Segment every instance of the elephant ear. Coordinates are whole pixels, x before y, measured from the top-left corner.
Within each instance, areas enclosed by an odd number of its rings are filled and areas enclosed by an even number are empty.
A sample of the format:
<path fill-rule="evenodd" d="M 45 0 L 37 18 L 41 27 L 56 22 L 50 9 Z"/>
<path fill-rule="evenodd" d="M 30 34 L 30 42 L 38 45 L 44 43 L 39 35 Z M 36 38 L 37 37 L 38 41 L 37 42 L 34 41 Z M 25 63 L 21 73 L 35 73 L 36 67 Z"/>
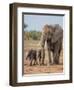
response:
<path fill-rule="evenodd" d="M 53 34 L 51 41 L 52 43 L 56 43 L 59 39 L 60 41 L 60 37 L 62 40 L 63 36 L 63 31 L 61 27 L 59 26 L 57 27 L 55 27 L 55 32 Z"/>

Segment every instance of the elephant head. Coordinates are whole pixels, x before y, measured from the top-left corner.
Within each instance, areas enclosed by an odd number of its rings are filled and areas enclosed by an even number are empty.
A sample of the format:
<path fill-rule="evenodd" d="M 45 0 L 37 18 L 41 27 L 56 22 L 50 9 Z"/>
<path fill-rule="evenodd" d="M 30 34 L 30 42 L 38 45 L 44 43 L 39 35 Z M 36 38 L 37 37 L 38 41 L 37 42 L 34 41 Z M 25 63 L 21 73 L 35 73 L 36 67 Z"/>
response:
<path fill-rule="evenodd" d="M 63 31 L 62 27 L 58 24 L 54 25 L 48 25 L 46 24 L 43 28 L 41 39 L 41 45 L 44 46 L 45 45 L 45 41 L 53 43 L 55 43 L 61 38 L 63 38 Z"/>
<path fill-rule="evenodd" d="M 52 25 L 47 25 L 47 24 L 43 27 L 42 31 L 43 29 L 41 39 L 41 45 L 43 48 L 45 44 L 46 43 L 44 42 L 49 40 L 50 41 L 53 35 L 54 31 L 54 29 Z"/>

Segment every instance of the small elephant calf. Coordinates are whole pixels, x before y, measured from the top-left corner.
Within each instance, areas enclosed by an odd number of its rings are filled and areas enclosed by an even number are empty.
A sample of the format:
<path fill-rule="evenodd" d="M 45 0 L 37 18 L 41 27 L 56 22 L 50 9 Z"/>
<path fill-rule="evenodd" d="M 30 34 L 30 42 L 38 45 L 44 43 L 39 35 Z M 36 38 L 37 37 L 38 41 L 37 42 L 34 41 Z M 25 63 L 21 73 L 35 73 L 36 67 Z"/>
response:
<path fill-rule="evenodd" d="M 29 59 L 30 61 L 30 66 L 32 66 L 32 62 L 34 61 L 34 65 L 37 64 L 37 51 L 32 49 L 28 52 L 27 58 L 26 56 L 26 60 Z"/>

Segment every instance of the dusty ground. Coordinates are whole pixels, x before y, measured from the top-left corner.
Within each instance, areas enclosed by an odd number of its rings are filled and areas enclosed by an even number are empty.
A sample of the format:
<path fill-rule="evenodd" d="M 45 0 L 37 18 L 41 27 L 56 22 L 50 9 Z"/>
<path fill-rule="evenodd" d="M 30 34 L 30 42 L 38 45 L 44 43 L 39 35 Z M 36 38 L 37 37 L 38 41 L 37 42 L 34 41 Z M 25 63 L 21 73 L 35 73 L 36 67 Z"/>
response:
<path fill-rule="evenodd" d="M 24 69 L 24 74 L 32 74 L 45 73 L 61 73 L 63 69 L 63 66 L 61 65 L 55 65 L 45 66 L 41 66 L 37 65 L 35 66 L 25 66 Z"/>
<path fill-rule="evenodd" d="M 58 65 L 48 65 L 48 58 L 47 49 L 45 49 L 45 54 L 46 52 L 45 57 L 45 65 L 41 65 L 40 67 L 40 65 L 36 65 L 30 66 L 30 61 L 29 60 L 25 60 L 25 58 L 27 54 L 30 49 L 34 49 L 38 50 L 40 48 L 39 41 L 25 41 L 24 44 L 25 42 L 24 47 L 24 74 L 33 74 L 46 73 L 59 73 L 63 72 L 63 50 L 61 53 L 60 58 L 59 62 L 60 60 L 60 64 Z"/>

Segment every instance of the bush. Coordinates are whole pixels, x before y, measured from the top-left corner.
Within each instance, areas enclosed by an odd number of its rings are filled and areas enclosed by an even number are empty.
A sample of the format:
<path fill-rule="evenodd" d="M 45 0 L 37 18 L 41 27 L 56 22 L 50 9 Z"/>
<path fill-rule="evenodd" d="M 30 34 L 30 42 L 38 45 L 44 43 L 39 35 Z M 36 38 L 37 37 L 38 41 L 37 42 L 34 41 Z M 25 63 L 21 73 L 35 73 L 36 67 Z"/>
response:
<path fill-rule="evenodd" d="M 29 39 L 36 40 L 40 40 L 41 34 L 41 32 L 37 31 L 25 31 L 25 32 L 24 36 L 26 40 L 31 40 Z"/>

